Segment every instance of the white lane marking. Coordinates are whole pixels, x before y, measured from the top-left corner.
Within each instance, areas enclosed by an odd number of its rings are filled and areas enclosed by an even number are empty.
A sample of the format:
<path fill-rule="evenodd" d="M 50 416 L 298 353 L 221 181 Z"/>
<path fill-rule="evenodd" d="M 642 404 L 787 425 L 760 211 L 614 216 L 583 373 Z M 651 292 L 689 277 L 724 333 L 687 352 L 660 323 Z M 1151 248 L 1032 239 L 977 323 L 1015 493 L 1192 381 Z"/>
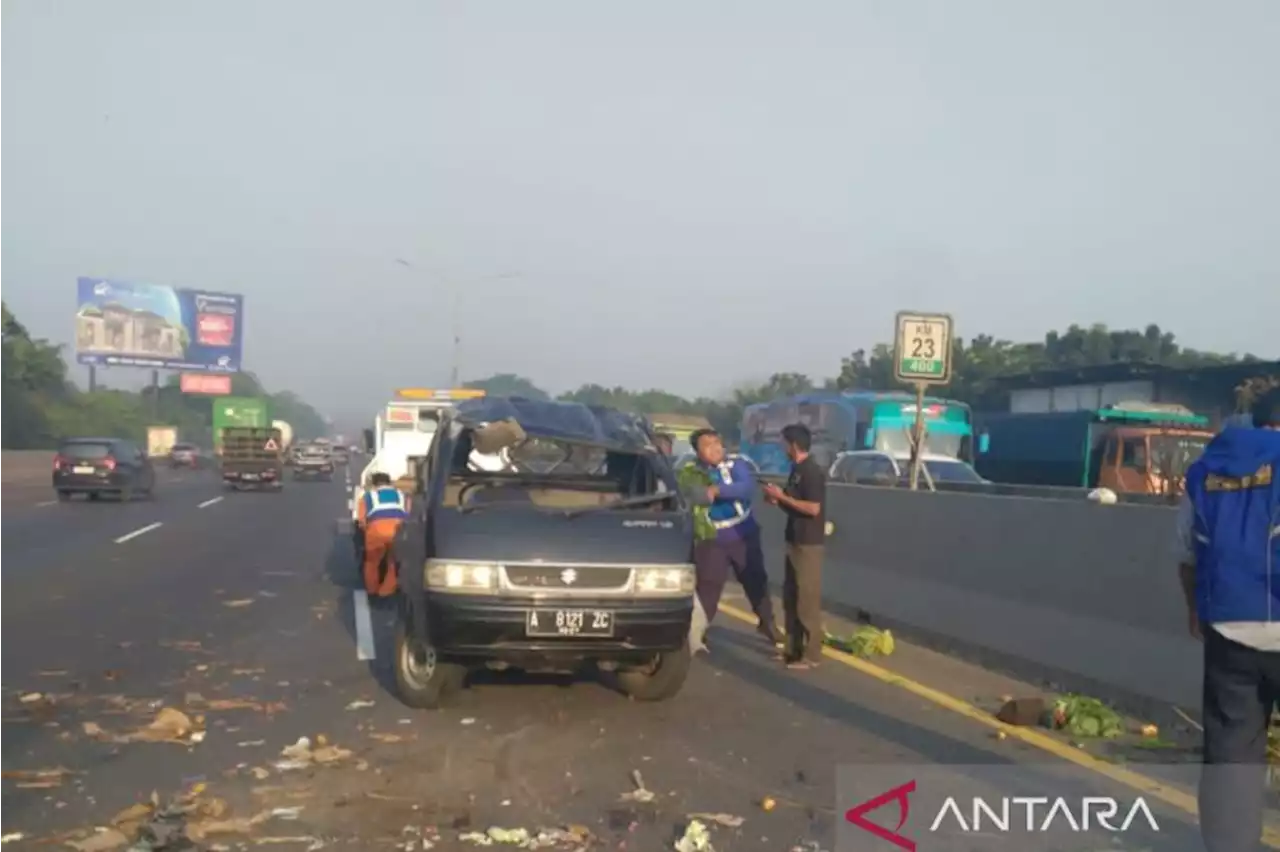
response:
<path fill-rule="evenodd" d="M 147 533 L 156 529 L 162 526 L 163 522 L 154 522 L 115 539 L 114 543 L 120 544 Z"/>
<path fill-rule="evenodd" d="M 218 496 L 197 504 L 197 508 L 202 509 L 220 502 L 224 500 L 224 496 Z"/>
<path fill-rule="evenodd" d="M 50 506 L 55 505 L 60 501 L 54 500 L 50 500 L 35 504 L 36 508 Z"/>
<path fill-rule="evenodd" d="M 357 640 L 357 659 L 361 661 L 367 661 L 375 659 L 376 655 L 371 617 L 367 592 L 363 590 L 355 590 L 353 594 L 353 602 Z"/>

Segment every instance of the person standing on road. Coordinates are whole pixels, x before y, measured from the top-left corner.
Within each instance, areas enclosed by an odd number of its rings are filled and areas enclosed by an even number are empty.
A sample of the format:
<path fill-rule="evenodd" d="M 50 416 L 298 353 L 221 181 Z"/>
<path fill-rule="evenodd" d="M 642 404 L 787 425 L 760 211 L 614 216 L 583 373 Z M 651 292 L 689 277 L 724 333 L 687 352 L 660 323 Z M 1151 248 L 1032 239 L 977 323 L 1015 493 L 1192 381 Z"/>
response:
<path fill-rule="evenodd" d="M 771 483 L 765 486 L 765 498 L 787 514 L 785 534 L 786 548 L 784 592 L 787 644 L 783 657 L 789 669 L 813 669 L 821 662 L 824 637 L 821 604 L 821 576 L 825 542 L 825 472 L 811 454 L 811 432 L 803 424 L 792 424 L 781 430 L 784 448 L 793 465 L 785 490 Z"/>
<path fill-rule="evenodd" d="M 731 571 L 742 586 L 758 619 L 757 631 L 776 644 L 779 639 L 763 556 L 759 526 L 752 513 L 751 503 L 757 487 L 749 466 L 744 461 L 727 459 L 722 440 L 716 431 L 705 429 L 694 432 L 690 441 L 697 454 L 697 461 L 677 471 L 679 486 L 695 505 L 695 534 L 694 559 L 697 576 L 697 596 L 707 624 L 714 619 L 722 592 Z M 700 645 L 706 640 L 695 634 L 693 641 Z"/>
<path fill-rule="evenodd" d="M 376 472 L 370 478 L 370 486 L 361 497 L 358 510 L 358 522 L 364 536 L 363 577 L 366 592 L 372 597 L 388 597 L 397 591 L 397 572 L 392 553 L 392 545 L 398 531 L 408 517 L 408 501 L 402 491 L 394 486 L 388 473 Z"/>
<path fill-rule="evenodd" d="M 1204 646 L 1203 716 L 1203 762 L 1199 796 L 1201 831 L 1208 852 L 1255 852 L 1262 838 L 1268 729 L 1280 699 L 1280 389 L 1273 390 L 1253 407 L 1253 427 L 1230 426 L 1217 435 L 1189 468 L 1178 516 L 1180 578 L 1188 609 L 1189 630 Z"/>

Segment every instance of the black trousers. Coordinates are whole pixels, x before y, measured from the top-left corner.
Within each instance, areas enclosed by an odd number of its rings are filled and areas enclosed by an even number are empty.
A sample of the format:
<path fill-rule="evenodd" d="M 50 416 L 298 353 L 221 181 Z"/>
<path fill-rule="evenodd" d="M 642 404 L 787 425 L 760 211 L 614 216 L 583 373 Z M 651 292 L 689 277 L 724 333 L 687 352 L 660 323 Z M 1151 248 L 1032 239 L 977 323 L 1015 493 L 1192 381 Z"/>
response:
<path fill-rule="evenodd" d="M 1280 652 L 1259 650 L 1233 641 L 1211 629 L 1205 628 L 1203 697 L 1204 759 L 1199 794 L 1201 832 L 1208 852 L 1256 852 L 1261 846 L 1265 792 L 1267 732 L 1272 714 L 1280 702 Z"/>

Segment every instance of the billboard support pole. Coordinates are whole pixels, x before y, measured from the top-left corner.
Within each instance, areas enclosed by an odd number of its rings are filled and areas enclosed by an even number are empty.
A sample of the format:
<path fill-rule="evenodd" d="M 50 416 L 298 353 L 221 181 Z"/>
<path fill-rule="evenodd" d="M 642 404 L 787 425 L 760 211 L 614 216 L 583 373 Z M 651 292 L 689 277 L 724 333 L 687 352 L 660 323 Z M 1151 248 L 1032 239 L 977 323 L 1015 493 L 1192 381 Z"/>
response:
<path fill-rule="evenodd" d="M 96 366 L 91 364 L 88 367 L 88 387 L 89 393 L 95 392 L 97 383 L 96 378 Z"/>
<path fill-rule="evenodd" d="M 159 370 L 152 370 L 151 376 L 152 414 L 153 421 L 158 421 L 159 417 Z"/>

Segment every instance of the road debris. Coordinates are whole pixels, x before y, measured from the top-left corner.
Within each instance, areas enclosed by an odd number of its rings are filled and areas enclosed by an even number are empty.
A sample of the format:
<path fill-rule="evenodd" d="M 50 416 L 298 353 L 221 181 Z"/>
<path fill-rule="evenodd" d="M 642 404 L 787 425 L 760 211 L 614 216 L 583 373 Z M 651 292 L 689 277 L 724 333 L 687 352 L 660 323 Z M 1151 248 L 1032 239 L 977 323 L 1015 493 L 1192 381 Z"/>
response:
<path fill-rule="evenodd" d="M 150 724 L 124 737 L 122 741 L 167 742 L 189 745 L 200 742 L 204 739 L 204 731 L 199 729 L 189 716 L 178 710 L 168 707 L 162 707 Z"/>
<path fill-rule="evenodd" d="M 30 704 L 42 702 L 44 699 L 44 695 L 38 691 L 21 695 L 19 699 L 20 703 L 25 704 Z"/>
<path fill-rule="evenodd" d="M 238 608 L 248 606 L 256 602 L 256 598 L 246 598 L 244 599 L 240 599 L 225 601 L 224 600 L 223 605 L 230 608 Z"/>
<path fill-rule="evenodd" d="M 635 789 L 620 796 L 620 801 L 624 801 L 648 803 L 655 799 L 655 794 L 646 788 L 640 770 L 632 769 L 631 778 Z"/>
<path fill-rule="evenodd" d="M 828 633 L 823 637 L 825 646 L 859 657 L 888 656 L 895 652 L 895 641 L 892 632 L 869 625 L 861 625 L 851 634 L 843 637 Z"/>
<path fill-rule="evenodd" d="M 67 845 L 79 852 L 109 852 L 124 846 L 130 842 L 128 837 L 122 832 L 113 828 L 99 828 L 89 835 L 81 839 L 67 841 Z"/>
<path fill-rule="evenodd" d="M 61 767 L 33 770 L 4 770 L 1 777 L 15 782 L 14 786 L 20 789 L 49 789 L 61 786 L 67 776 L 74 774 L 72 770 Z"/>
<path fill-rule="evenodd" d="M 473 717 L 466 717 L 460 720 L 460 725 L 467 726 L 474 725 L 477 720 Z"/>
<path fill-rule="evenodd" d="M 275 767 L 281 771 L 286 771 L 307 768 L 317 764 L 328 764 L 343 760 L 352 756 L 352 751 L 328 744 L 323 737 L 317 737 L 317 745 L 313 746 L 311 739 L 304 736 L 292 745 L 285 747 L 280 754 L 284 760 L 276 762 Z"/>
<path fill-rule="evenodd" d="M 11 842 L 15 842 L 23 840 L 26 835 L 22 832 L 10 832 L 12 833 L 7 833 L 0 836 L 0 844 Z"/>
<path fill-rule="evenodd" d="M 1050 718 L 1050 727 L 1059 730 L 1063 730 L 1075 737 L 1102 738 L 1114 738 L 1120 736 L 1124 731 L 1123 721 L 1117 712 L 1097 699 L 1079 695 L 1069 694 L 1061 697 L 1055 702 Z"/>
<path fill-rule="evenodd" d="M 729 828 L 739 828 L 745 821 L 743 817 L 738 816 L 726 813 L 695 813 L 688 816 L 689 820 L 696 820 L 714 824 Z"/>
<path fill-rule="evenodd" d="M 369 734 L 370 738 L 382 743 L 397 743 L 405 741 L 406 737 L 396 734 L 374 732 Z"/>
<path fill-rule="evenodd" d="M 767 812 L 773 811 L 777 806 L 777 800 L 770 796 L 765 796 L 759 802 L 761 809 Z"/>
<path fill-rule="evenodd" d="M 375 702 L 371 700 L 360 699 L 351 702 L 346 706 L 346 710 L 350 711 L 368 708 L 375 706 Z"/>
<path fill-rule="evenodd" d="M 689 822 L 680 838 L 674 843 L 673 848 L 678 852 L 715 852 L 710 839 L 710 834 L 705 824 L 695 818 Z"/>

